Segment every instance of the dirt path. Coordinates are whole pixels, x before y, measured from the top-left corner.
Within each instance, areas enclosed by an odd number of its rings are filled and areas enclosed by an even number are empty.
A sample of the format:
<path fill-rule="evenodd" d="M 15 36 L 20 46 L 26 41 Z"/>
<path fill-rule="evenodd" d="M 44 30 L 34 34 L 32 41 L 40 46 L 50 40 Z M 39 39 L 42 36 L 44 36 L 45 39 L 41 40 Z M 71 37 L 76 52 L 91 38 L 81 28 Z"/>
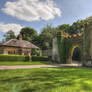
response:
<path fill-rule="evenodd" d="M 0 70 L 9 69 L 25 69 L 38 68 L 50 68 L 59 67 L 72 66 L 78 67 L 82 65 L 80 64 L 59 64 L 55 65 L 23 65 L 11 66 L 0 66 Z"/>

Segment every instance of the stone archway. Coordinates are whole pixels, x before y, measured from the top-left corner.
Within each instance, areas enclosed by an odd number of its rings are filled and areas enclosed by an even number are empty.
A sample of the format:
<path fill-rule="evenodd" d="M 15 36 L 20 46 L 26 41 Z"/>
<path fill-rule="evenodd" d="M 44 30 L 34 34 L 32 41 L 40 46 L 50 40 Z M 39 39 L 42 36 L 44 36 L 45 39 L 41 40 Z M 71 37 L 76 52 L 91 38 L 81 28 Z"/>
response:
<path fill-rule="evenodd" d="M 68 64 L 70 64 L 74 63 L 72 58 L 75 50 L 76 48 L 80 49 L 81 48 L 77 45 L 73 45 L 75 46 L 71 46 L 73 47 L 71 48 L 69 53 L 69 57 L 67 61 Z M 81 55 L 81 49 L 80 51 L 80 55 Z M 82 56 L 80 56 L 80 57 L 81 57 Z"/>
<path fill-rule="evenodd" d="M 75 64 L 81 64 L 81 51 L 79 47 L 76 47 L 73 52 L 72 57 L 72 63 Z"/>
<path fill-rule="evenodd" d="M 92 66 L 92 25 L 91 28 L 87 29 L 85 29 L 86 31 L 76 34 L 70 35 L 66 33 L 58 34 L 57 35 L 53 41 L 54 45 L 53 43 L 53 53 L 52 51 L 53 56 L 51 57 L 53 57 L 53 61 L 56 61 L 56 58 L 54 57 L 58 57 L 57 61 L 63 64 L 72 64 L 73 62 L 72 63 L 72 58 L 75 48 L 79 48 L 80 50 L 81 55 L 80 53 L 81 64 L 84 65 L 86 65 L 90 62 Z M 58 43 L 55 43 L 56 41 Z M 57 50 L 57 54 L 56 52 Z M 54 41 L 55 39 L 55 42 Z"/>

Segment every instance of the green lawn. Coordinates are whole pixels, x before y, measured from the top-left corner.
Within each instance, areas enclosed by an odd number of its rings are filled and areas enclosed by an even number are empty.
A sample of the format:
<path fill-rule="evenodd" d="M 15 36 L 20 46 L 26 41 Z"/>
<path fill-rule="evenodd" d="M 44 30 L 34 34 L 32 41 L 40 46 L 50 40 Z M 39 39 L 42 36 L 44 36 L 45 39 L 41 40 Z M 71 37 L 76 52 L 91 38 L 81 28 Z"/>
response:
<path fill-rule="evenodd" d="M 21 62 L 16 61 L 18 62 L 14 61 L 16 62 L 12 61 L 14 62 L 5 61 L 7 62 L 3 61 L 5 62 L 1 61 L 3 62 L 0 61 L 0 66 L 4 65 L 8 66 L 17 65 L 44 65 L 53 64 L 51 62 L 45 61 L 35 61 L 25 62 L 19 61 Z"/>
<path fill-rule="evenodd" d="M 46 68 L 42 69 L 27 69 L 23 70 L 25 69 L 13 70 L 0 70 L 0 92 L 92 92 L 92 69 L 80 68 Z"/>

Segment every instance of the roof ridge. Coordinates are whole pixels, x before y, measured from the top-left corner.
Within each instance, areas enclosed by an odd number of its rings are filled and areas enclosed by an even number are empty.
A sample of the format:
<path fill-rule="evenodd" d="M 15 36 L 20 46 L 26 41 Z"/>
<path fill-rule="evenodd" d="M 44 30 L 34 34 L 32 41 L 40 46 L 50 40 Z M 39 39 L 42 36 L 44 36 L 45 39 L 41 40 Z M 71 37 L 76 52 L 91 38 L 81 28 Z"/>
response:
<path fill-rule="evenodd" d="M 3 43 L 4 44 L 6 44 L 13 40 L 18 40 L 16 39 L 10 39 L 10 40 Z"/>

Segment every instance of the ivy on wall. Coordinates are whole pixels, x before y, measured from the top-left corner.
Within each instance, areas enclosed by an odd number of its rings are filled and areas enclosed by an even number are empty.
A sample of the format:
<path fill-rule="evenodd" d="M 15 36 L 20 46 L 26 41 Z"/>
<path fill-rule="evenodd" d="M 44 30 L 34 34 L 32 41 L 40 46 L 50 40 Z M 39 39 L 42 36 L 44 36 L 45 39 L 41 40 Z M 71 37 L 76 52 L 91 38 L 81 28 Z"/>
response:
<path fill-rule="evenodd" d="M 85 33 L 84 37 L 85 41 L 84 39 L 85 43 L 84 45 L 85 49 L 84 53 L 85 51 L 85 58 L 86 56 L 85 61 L 87 61 L 91 59 L 90 53 L 91 43 L 91 33 L 92 29 L 91 31 L 92 27 L 90 26 L 86 27 L 85 30 L 84 35 Z"/>
<path fill-rule="evenodd" d="M 73 45 L 72 38 L 64 38 L 63 36 L 59 35 L 57 35 L 58 47 L 59 54 L 60 60 L 61 62 L 59 63 L 66 64 L 66 62 L 69 56 L 70 49 L 72 46 Z"/>
<path fill-rule="evenodd" d="M 68 34 L 68 38 L 66 33 L 65 35 L 63 34 L 62 34 L 59 32 L 57 36 L 58 46 L 59 55 L 60 59 L 61 62 L 59 63 L 64 63 L 65 64 L 69 56 L 69 54 L 71 51 L 72 46 L 75 46 L 76 44 L 80 47 L 81 53 L 81 59 L 83 62 L 84 63 L 89 60 L 92 60 L 92 55 L 91 57 L 92 49 L 92 36 L 91 38 L 92 34 L 92 25 L 91 27 L 92 24 L 92 20 L 91 23 L 85 23 L 87 24 L 84 23 L 83 27 L 84 29 L 82 30 L 84 31 L 78 34 L 70 35 L 70 38 Z"/>
<path fill-rule="evenodd" d="M 59 57 L 61 62 L 59 63 L 64 63 L 63 56 L 63 47 L 64 49 L 62 42 L 63 44 L 63 37 L 61 35 L 57 35 L 57 37 L 58 49 Z"/>

